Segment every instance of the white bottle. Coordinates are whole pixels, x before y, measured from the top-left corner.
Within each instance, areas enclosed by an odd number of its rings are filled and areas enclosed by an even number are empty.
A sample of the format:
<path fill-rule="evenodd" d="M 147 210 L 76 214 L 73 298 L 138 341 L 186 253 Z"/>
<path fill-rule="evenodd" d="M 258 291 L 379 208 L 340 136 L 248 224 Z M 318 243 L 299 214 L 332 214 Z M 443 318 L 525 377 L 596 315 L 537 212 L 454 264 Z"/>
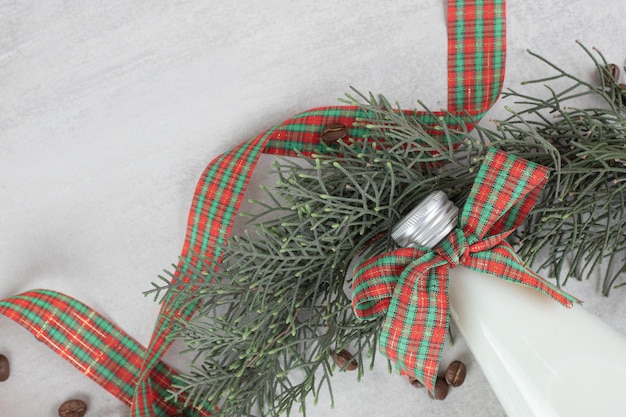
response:
<path fill-rule="evenodd" d="M 568 308 L 536 290 L 459 266 L 450 270 L 450 292 L 451 315 L 509 417 L 626 417 L 626 338 L 607 324 L 578 305 Z M 395 226 L 392 236 L 401 246 L 434 247 L 456 227 L 458 210 L 441 191 L 431 194 Z"/>

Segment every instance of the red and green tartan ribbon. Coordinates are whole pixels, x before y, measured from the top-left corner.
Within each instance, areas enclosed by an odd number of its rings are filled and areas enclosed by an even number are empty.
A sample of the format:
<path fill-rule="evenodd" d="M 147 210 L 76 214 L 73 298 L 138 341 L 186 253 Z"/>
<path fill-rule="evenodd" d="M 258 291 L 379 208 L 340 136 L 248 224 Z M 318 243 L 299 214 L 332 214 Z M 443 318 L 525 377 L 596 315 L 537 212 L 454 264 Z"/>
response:
<path fill-rule="evenodd" d="M 168 338 L 172 316 L 188 320 L 194 312 L 193 306 L 181 311 L 167 299 L 164 303 L 148 347 L 143 347 L 103 317 L 78 301 L 53 291 L 37 290 L 0 301 L 0 312 L 21 324 L 83 372 L 131 407 L 131 417 L 161 417 L 175 414 L 180 406 L 165 399 L 176 378 L 176 373 L 163 364 L 160 359 L 171 344 Z M 199 254 L 215 259 L 219 258 L 219 249 L 229 237 L 233 221 L 259 157 L 262 153 L 293 156 L 323 151 L 320 141 L 320 131 L 329 123 L 341 123 L 347 126 L 352 139 L 363 139 L 367 132 L 358 122 L 369 117 L 367 112 L 356 106 L 332 106 L 315 109 L 299 114 L 213 160 L 204 171 L 197 185 L 188 219 L 188 226 L 180 264 L 196 265 Z M 435 128 L 441 123 L 440 118 L 454 131 L 463 122 L 468 129 L 483 116 L 497 99 L 502 87 L 505 69 L 505 0 L 450 0 L 448 6 L 448 112 L 406 112 L 433 129 L 428 132 L 439 136 L 445 133 Z M 204 278 L 187 275 L 190 270 L 180 272 L 177 279 L 191 280 Z M 188 410 L 186 415 L 209 415 L 207 409 L 193 411 Z"/>
<path fill-rule="evenodd" d="M 17 322 L 32 332 L 37 340 L 41 341 L 124 403 L 130 406 L 135 393 L 136 383 L 146 350 L 136 341 L 130 337 L 104 317 L 77 300 L 54 291 L 44 290 L 36 290 L 27 292 L 0 302 L 0 313 Z M 172 370 L 160 360 L 155 366 L 153 374 L 153 388 L 156 393 L 153 406 L 159 411 L 159 415 L 172 415 L 177 411 L 173 405 L 165 400 L 168 390 L 171 386 Z"/>
<path fill-rule="evenodd" d="M 414 247 L 397 249 L 361 262 L 355 269 L 353 285 L 353 308 L 357 316 L 365 320 L 385 316 L 379 342 L 381 352 L 396 365 L 402 373 L 416 377 L 433 392 L 449 321 L 448 283 L 449 269 L 459 265 L 533 288 L 570 307 L 577 300 L 544 280 L 534 272 L 526 268 L 513 249 L 504 239 L 520 226 L 534 206 L 547 180 L 548 171 L 545 167 L 492 148 L 487 154 L 460 215 L 457 228 L 434 248 Z"/>

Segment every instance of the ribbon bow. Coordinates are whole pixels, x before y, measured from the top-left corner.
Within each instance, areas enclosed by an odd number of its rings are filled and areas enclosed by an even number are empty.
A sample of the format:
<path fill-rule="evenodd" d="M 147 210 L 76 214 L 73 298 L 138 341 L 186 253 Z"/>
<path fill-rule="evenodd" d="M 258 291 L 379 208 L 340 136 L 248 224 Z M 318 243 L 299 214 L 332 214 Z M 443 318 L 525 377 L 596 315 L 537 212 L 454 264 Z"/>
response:
<path fill-rule="evenodd" d="M 362 262 L 355 269 L 353 288 L 353 308 L 358 318 L 371 319 L 381 315 L 385 316 L 379 342 L 382 353 L 397 365 L 402 373 L 415 376 L 432 392 L 434 387 L 449 319 L 448 282 L 449 269 L 459 265 L 496 276 L 537 289 L 568 307 L 578 300 L 547 282 L 534 272 L 526 268 L 511 246 L 503 240 L 520 226 L 534 206 L 547 180 L 548 168 L 492 148 L 488 152 L 459 218 L 458 227 L 434 249 L 422 247 L 401 248 Z"/>

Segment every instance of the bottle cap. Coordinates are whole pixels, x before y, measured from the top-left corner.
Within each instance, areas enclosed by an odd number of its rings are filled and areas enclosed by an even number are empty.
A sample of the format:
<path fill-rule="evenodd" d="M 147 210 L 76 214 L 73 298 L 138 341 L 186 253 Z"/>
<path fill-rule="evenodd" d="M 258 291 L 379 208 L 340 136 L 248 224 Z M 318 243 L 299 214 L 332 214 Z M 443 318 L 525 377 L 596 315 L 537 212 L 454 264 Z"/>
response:
<path fill-rule="evenodd" d="M 451 232 L 457 226 L 458 213 L 459 209 L 449 200 L 444 192 L 440 191 L 434 191 L 426 197 L 410 212 L 396 224 L 392 230 L 391 236 L 400 246 L 405 247 L 420 246 L 429 248 L 433 248 Z"/>

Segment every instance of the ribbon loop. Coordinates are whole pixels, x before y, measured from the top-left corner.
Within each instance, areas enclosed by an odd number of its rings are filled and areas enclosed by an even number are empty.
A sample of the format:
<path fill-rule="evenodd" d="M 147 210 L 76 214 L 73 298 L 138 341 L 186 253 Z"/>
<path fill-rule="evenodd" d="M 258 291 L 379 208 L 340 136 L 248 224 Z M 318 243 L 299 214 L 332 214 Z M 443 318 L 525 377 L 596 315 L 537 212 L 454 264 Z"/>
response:
<path fill-rule="evenodd" d="M 353 290 L 354 296 L 352 302 L 355 315 L 359 318 L 364 320 L 373 319 L 386 313 L 395 289 L 406 267 L 417 260 L 425 261 L 420 258 L 426 253 L 420 249 L 408 248 L 401 248 L 380 256 L 364 261 L 355 268 Z"/>
<path fill-rule="evenodd" d="M 458 227 L 434 248 L 403 248 L 379 255 L 356 266 L 353 285 L 353 309 L 361 320 L 385 315 L 379 343 L 381 350 L 402 372 L 416 377 L 432 392 L 434 387 L 445 337 L 449 324 L 448 269 L 461 265 L 536 289 L 568 307 L 578 300 L 549 283 L 525 266 L 505 239 L 522 223 L 534 206 L 547 180 L 548 171 L 545 167 L 492 148 L 487 154 L 460 215 Z"/>

